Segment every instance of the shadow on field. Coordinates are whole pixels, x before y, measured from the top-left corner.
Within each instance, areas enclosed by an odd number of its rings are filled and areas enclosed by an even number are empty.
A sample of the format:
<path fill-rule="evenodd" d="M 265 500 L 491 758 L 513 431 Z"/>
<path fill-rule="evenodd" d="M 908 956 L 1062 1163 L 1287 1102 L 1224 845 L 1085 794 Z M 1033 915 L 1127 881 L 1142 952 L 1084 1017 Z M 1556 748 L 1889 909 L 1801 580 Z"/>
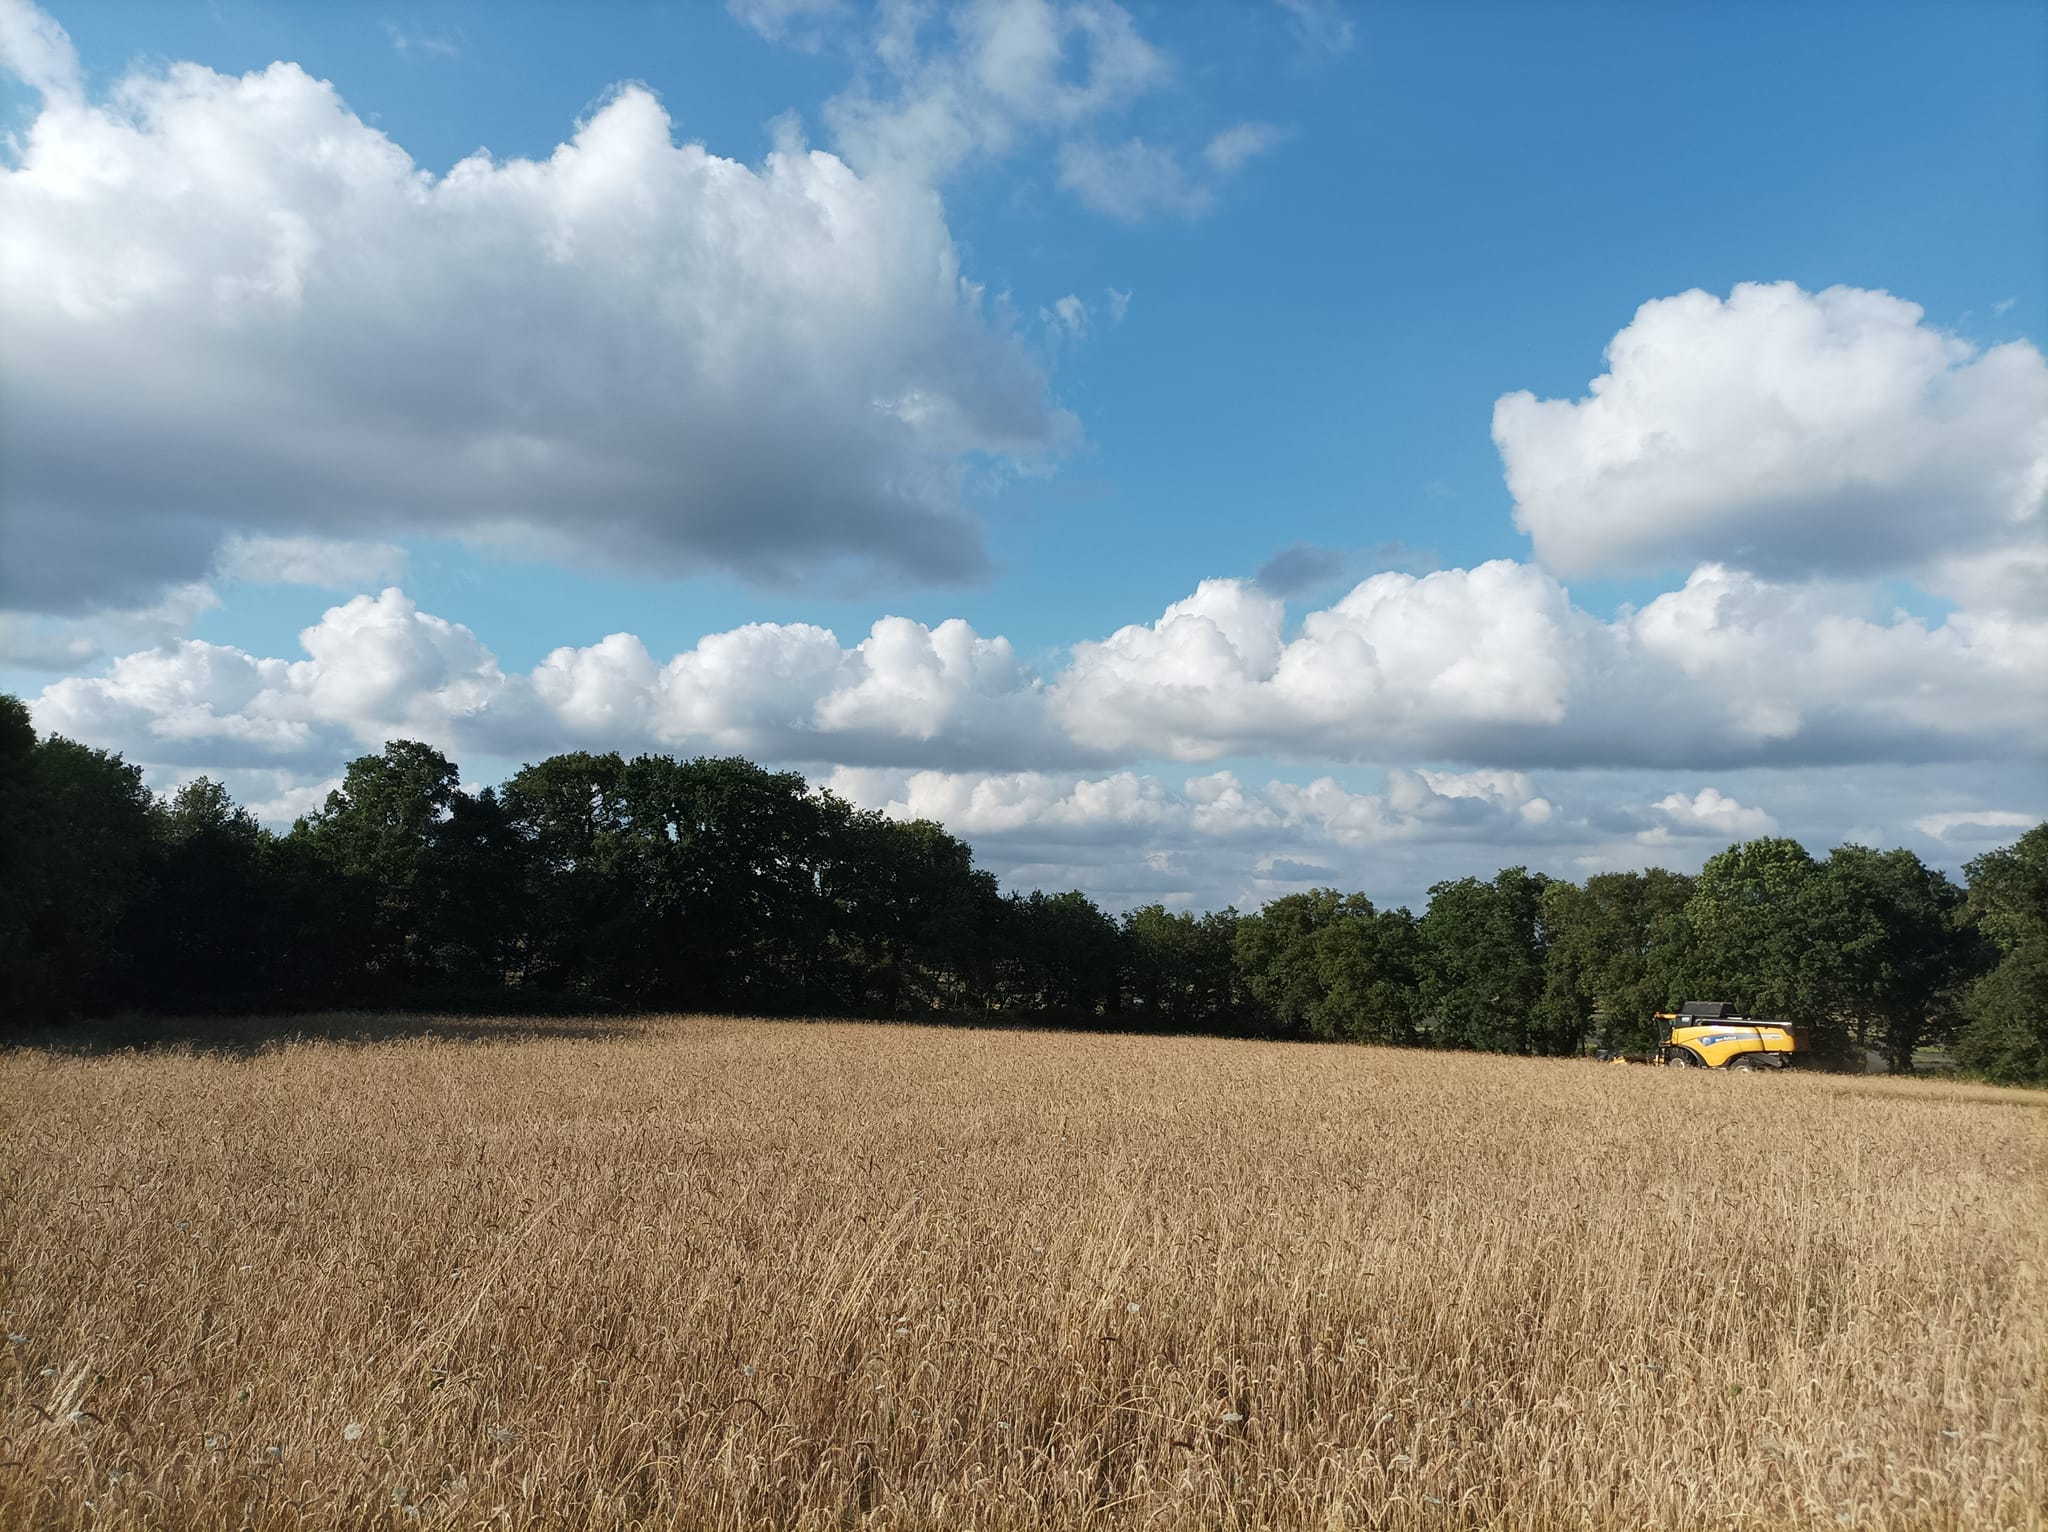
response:
<path fill-rule="evenodd" d="M 549 1040 L 606 1040 L 639 1037 L 645 1028 L 632 1018 L 613 1015 L 548 1016 L 544 1015 L 483 1016 L 420 1012 L 337 1012 L 279 1016 L 132 1016 L 21 1026 L 0 1026 L 0 1047 L 89 1056 L 131 1051 L 189 1051 L 252 1055 L 269 1048 L 297 1042 L 322 1042 L 365 1046 L 417 1039 L 478 1044 Z"/>
<path fill-rule="evenodd" d="M 654 1023 L 680 1015 L 775 1021 L 792 1026 L 835 1025 L 912 1026 L 991 1032 L 1168 1038 L 1211 1036 L 1253 1041 L 1300 1041 L 1254 1034 L 1135 1026 L 1127 1018 L 1053 1009 L 1026 1011 L 935 1011 L 890 1017 L 769 1015 L 756 1012 L 628 1011 L 604 1000 L 579 999 L 560 1009 L 528 1003 L 524 1010 L 489 1010 L 460 995 L 450 1004 L 423 998 L 404 1009 L 208 1015 L 126 1015 L 13 1024 L 0 1020 L 0 1048 L 89 1056 L 135 1051 L 187 1051 L 248 1055 L 293 1042 L 322 1042 L 365 1046 L 415 1039 L 482 1044 L 545 1040 L 622 1040 L 646 1036 Z"/>

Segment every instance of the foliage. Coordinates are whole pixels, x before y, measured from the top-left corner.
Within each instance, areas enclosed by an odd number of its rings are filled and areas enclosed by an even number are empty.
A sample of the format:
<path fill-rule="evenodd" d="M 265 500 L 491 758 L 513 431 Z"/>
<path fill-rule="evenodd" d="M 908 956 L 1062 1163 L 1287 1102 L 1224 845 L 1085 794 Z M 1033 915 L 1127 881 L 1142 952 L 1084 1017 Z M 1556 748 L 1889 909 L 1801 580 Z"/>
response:
<path fill-rule="evenodd" d="M 1079 890 L 1053 895 L 1037 892 L 1010 896 L 1001 903 L 995 929 L 996 974 L 994 999 L 1000 1008 L 1048 1014 L 1058 1020 L 1077 1021 L 1116 1011 L 1119 1005 L 1120 935 L 1118 925 Z"/>
<path fill-rule="evenodd" d="M 999 917 L 999 897 L 994 876 L 973 867 L 970 848 L 929 819 L 904 822 L 834 804 L 834 851 L 825 867 L 821 888 L 838 921 L 839 979 L 845 990 L 843 1010 L 876 1017 L 966 1011 L 993 988 L 992 959 L 982 938 Z"/>
<path fill-rule="evenodd" d="M 151 800 L 138 769 L 109 754 L 58 736 L 36 739 L 24 706 L 14 697 L 0 698 L 0 1011 L 13 1015 L 66 1015 L 105 1007 L 116 997 L 129 956 L 118 940 L 130 905 L 148 889 L 151 872 Z"/>
<path fill-rule="evenodd" d="M 1246 1030 L 1258 1014 L 1236 960 L 1236 943 L 1246 920 L 1231 908 L 1198 916 L 1186 911 L 1170 912 L 1157 903 L 1128 912 L 1122 923 L 1123 987 L 1132 1024 L 1150 1030 L 1173 1032 Z"/>
<path fill-rule="evenodd" d="M 1839 928 L 1834 894 L 1823 868 L 1796 840 L 1772 836 L 1735 845 L 1706 860 L 1682 915 L 1680 987 L 1689 998 L 1730 1001 L 1741 1014 L 1779 1019 L 1804 1027 L 1813 1051 L 1825 1058 L 1847 1060 L 1852 1044 L 1848 1020 L 1839 1010 L 1841 961 L 1829 946 Z"/>
<path fill-rule="evenodd" d="M 1832 1014 L 1848 1026 L 1858 1042 L 1882 1052 L 1892 1073 L 1910 1073 L 1916 1051 L 1923 1043 L 1950 1035 L 1957 1019 L 1956 990 L 1975 943 L 1961 920 L 1964 895 L 1943 873 L 1928 868 L 1909 850 L 1878 851 L 1854 844 L 1836 848 L 1822 868 L 1819 950 Z"/>
<path fill-rule="evenodd" d="M 1471 877 L 1435 885 L 1418 929 L 1421 945 L 1419 1003 L 1430 1040 L 1438 1046 L 1473 1048 L 1497 1052 L 1558 1054 L 1576 1051 L 1583 1039 L 1581 1026 L 1566 1013 L 1544 1008 L 1546 942 L 1542 921 L 1543 894 L 1551 879 L 1513 866 L 1486 883 Z"/>
<path fill-rule="evenodd" d="M 158 1010 L 173 1012 L 270 1004 L 283 976 L 277 970 L 279 908 L 274 871 L 265 858 L 267 835 L 248 812 L 234 805 L 222 784 L 201 776 L 149 808 L 154 873 L 125 911 L 120 943 L 129 957 L 125 998 Z"/>
<path fill-rule="evenodd" d="M 2014 846 L 1985 854 L 1966 865 L 1969 893 L 1966 913 L 1996 954 L 1994 965 L 1968 988 L 1961 1007 L 1966 1023 L 1957 1039 L 1957 1059 L 1963 1066 L 1995 1080 L 2012 1083 L 2048 1083 L 2048 823 L 2029 830 Z"/>
<path fill-rule="evenodd" d="M 1394 1043 L 1412 1042 L 1419 942 L 1415 921 L 1405 908 L 1380 913 L 1364 895 L 1320 889 L 1277 899 L 1239 925 L 1235 941 L 1236 960 L 1250 994 L 1268 1009 L 1282 1034 L 1318 1038 Z"/>
<path fill-rule="evenodd" d="M 1796 841 L 1769 838 L 1727 848 L 1693 878 L 1658 868 L 1561 881 L 1520 868 L 1438 883 L 1421 918 L 1330 887 L 1283 896 L 1251 914 L 1137 908 L 1116 919 L 1079 891 L 1002 894 L 965 843 L 932 821 L 898 822 L 743 759 L 569 752 L 521 767 L 501 788 L 464 788 L 456 764 L 427 743 L 400 740 L 352 762 L 321 808 L 275 836 L 205 777 L 155 799 L 119 757 L 59 738 L 38 739 L 22 703 L 0 697 L 0 1007 L 14 1019 L 367 1005 L 573 1007 L 948 1018 L 984 1013 L 1107 1029 L 1409 1044 L 1527 1054 L 1649 1051 L 1663 1034 L 1655 1012 L 1688 997 L 1809 1024 L 1823 1042 L 1876 1046 L 1902 1071 L 1923 1044 L 1952 1037 L 1964 1066 L 2003 1080 L 2048 1079 L 2048 825 L 1970 864 L 1969 896 L 1909 852 L 1842 846 L 1818 863 Z"/>
<path fill-rule="evenodd" d="M 1693 891 L 1694 879 L 1659 868 L 1592 875 L 1583 886 L 1556 880 L 1543 889 L 1541 917 L 1547 943 L 1544 990 L 1538 1009 L 1551 1036 L 1593 1035 L 1603 1048 L 1619 1053 L 1646 1053 L 1662 1041 L 1664 1024 L 1655 1015 L 1685 997 L 1677 993 L 1684 909 Z"/>

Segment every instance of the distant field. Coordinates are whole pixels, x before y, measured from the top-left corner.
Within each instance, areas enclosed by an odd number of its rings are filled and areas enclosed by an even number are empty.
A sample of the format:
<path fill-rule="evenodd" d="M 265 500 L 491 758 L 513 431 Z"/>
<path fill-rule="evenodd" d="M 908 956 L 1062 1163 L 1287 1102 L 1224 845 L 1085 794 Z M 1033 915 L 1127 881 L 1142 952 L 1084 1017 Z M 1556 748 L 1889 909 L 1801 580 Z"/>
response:
<path fill-rule="evenodd" d="M 0 1055 L 0 1301 L 7 1337 L 0 1444 L 0 1527 L 676 1527 L 1955 1528 L 2041 1527 L 2048 1494 L 2048 1096 L 1923 1082 L 1685 1072 L 1351 1048 L 676 1018 L 558 1035 L 303 1042 L 253 1054 Z"/>

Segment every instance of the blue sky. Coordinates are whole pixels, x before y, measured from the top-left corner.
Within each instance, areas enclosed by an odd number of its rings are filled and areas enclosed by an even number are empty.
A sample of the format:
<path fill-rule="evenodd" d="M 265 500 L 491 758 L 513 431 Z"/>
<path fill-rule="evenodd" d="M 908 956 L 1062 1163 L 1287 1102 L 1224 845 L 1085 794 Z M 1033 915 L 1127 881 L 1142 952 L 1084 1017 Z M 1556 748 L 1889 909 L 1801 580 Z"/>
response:
<path fill-rule="evenodd" d="M 2042 331 L 2048 298 L 2048 13 L 2037 6 L 1163 5 L 994 0 L 953 10 L 773 0 L 681 6 L 10 4 L 0 25 L 19 299 L 42 307 L 0 337 L 7 394 L 52 399 L 0 443 L 0 684 L 33 700 L 39 723 L 126 751 L 164 785 L 208 769 L 283 819 L 379 736 L 431 735 L 482 781 L 558 747 L 738 751 L 799 766 L 873 806 L 946 816 L 1006 878 L 1200 906 L 1285 893 L 1288 867 L 1411 901 L 1436 877 L 1524 861 L 1559 872 L 1697 860 L 1749 832 L 1906 843 L 1948 866 L 2042 814 Z M 549 654 L 630 633 L 655 667 L 752 623 L 780 636 L 668 680 L 600 655 L 551 690 L 533 679 Z M 1007 643 L 983 668 L 854 649 L 884 615 Z M 451 477 L 447 464 L 515 438 L 547 457 L 546 488 Z M 532 201 L 504 171 L 551 155 L 584 124 L 620 128 Z M 382 136 L 441 192 L 431 217 L 403 213 L 405 170 L 318 156 Z M 748 174 L 734 200 L 649 158 L 664 133 Z M 481 147 L 499 173 L 486 214 L 440 178 Z M 768 162 L 802 137 L 814 181 L 784 197 Z M 1523 390 L 1544 404 L 1501 437 L 1495 402 Z M 405 595 L 329 625 L 329 611 L 391 584 Z M 946 258 L 971 288 L 935 295 L 921 264 Z M 866 483 L 873 503 L 842 514 L 840 486 Z M 845 659 L 791 632 L 830 628 Z M 633 118 L 640 86 L 669 120 Z"/>

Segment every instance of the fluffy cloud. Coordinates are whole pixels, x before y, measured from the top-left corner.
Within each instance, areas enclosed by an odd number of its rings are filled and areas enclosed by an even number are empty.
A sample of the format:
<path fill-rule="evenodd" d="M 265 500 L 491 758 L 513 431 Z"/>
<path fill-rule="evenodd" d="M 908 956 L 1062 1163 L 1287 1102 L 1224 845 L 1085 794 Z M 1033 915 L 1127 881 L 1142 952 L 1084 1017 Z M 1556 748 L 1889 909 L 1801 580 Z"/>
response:
<path fill-rule="evenodd" d="M 1679 589 L 1605 622 L 1575 607 L 1554 577 L 1532 566 L 1496 561 L 1473 569 L 1371 576 L 1333 606 L 1307 614 L 1290 640 L 1281 601 L 1241 581 L 1210 581 L 1151 624 L 1123 628 L 1102 642 L 1078 644 L 1050 699 L 1073 739 L 1109 756 L 1141 752 L 1197 760 L 1250 751 L 1353 761 L 1456 759 L 1512 766 L 1630 764 L 1707 766 L 2026 754 L 2048 743 L 2048 623 L 2006 613 L 1956 613 L 1938 625 L 1905 615 L 1875 620 L 1862 593 L 1847 586 L 1777 584 L 1737 571 L 1704 565 Z"/>
<path fill-rule="evenodd" d="M 254 657 L 236 648 L 194 640 L 183 640 L 118 658 L 104 677 L 63 679 L 46 688 L 33 709 L 38 728 L 100 745 L 118 745 L 130 756 L 153 764 L 234 766 L 269 761 L 297 761 L 311 764 L 348 746 L 348 735 L 335 731 L 315 732 L 291 683 L 291 662 Z"/>
<path fill-rule="evenodd" d="M 1571 772 L 1542 783 L 1522 772 L 1387 771 L 1380 787 L 1364 791 L 1331 778 L 1246 782 L 1229 770 L 1177 780 L 1151 773 L 951 772 L 841 768 L 826 780 L 838 795 L 898 818 L 934 818 L 972 840 L 979 860 L 1011 888 L 1081 888 L 1115 909 L 1155 900 L 1186 908 L 1254 907 L 1274 897 L 1318 885 L 1363 890 L 1380 903 L 1421 907 L 1432 883 L 1462 876 L 1488 877 L 1510 863 L 1566 878 L 1655 864 L 1689 872 L 1734 840 L 1777 833 L 1797 833 L 1817 854 L 1842 841 L 1911 845 L 1939 866 L 2013 839 L 2048 809 L 2037 792 L 2033 813 L 1971 809 L 1913 824 L 1901 807 L 2001 781 L 1997 773 L 1943 766 L 1877 768 L 1852 774 L 1767 771 L 1735 773 L 1718 784 L 1669 791 L 1654 772 Z"/>
<path fill-rule="evenodd" d="M 378 744 L 395 735 L 459 736 L 461 722 L 484 717 L 509 689 L 493 653 L 467 627 L 421 611 L 394 587 L 376 597 L 360 596 L 330 610 L 300 637 L 309 659 L 293 664 L 287 673 L 289 690 L 303 698 L 311 718 L 345 724 L 363 742 Z"/>
<path fill-rule="evenodd" d="M 631 634 L 614 634 L 591 646 L 558 648 L 526 675 L 503 673 L 494 654 L 470 629 L 420 609 L 397 588 L 340 603 L 299 635 L 304 659 L 265 658 L 228 646 L 184 638 L 119 658 L 101 677 L 69 677 L 45 688 L 34 706 L 39 727 L 125 750 L 145 763 L 332 764 L 354 750 L 406 735 L 454 750 L 530 756 L 572 746 L 745 753 L 762 759 L 968 763 L 1020 757 L 1057 762 L 1078 757 L 1044 722 L 1043 687 L 1002 638 L 984 639 L 958 619 L 929 628 L 904 618 L 882 618 L 860 642 L 844 648 L 829 630 L 806 624 L 754 624 L 716 634 L 662 664 Z"/>
<path fill-rule="evenodd" d="M 1996 548 L 2039 546 L 2048 529 L 2048 365 L 2032 345 L 2017 341 L 1983 350 L 1926 323 L 1920 307 L 1882 292 L 1837 287 L 1815 294 L 1779 283 L 1739 285 L 1726 301 L 1700 290 L 1646 303 L 1607 347 L 1608 368 L 1582 400 L 1543 400 L 1523 391 L 1499 399 L 1492 420 L 1520 528 L 1531 535 L 1538 559 L 1563 573 L 1653 572 L 1712 561 L 1773 576 L 1913 570 Z"/>
<path fill-rule="evenodd" d="M 856 644 L 844 648 L 830 630 L 806 624 L 753 624 L 703 638 L 691 649 L 659 665 L 631 635 L 614 635 L 591 647 L 558 649 L 544 659 L 530 678 L 535 712 L 521 722 L 537 738 L 571 733 L 582 742 L 608 747 L 624 744 L 743 753 L 775 760 L 970 763 L 1019 757 L 1069 759 L 1076 755 L 1045 727 L 1043 686 L 1002 638 L 985 639 L 957 618 L 930 628 L 902 617 L 884 617 Z"/>
<path fill-rule="evenodd" d="M 1040 772 L 964 773 L 840 768 L 824 784 L 848 800 L 902 819 L 933 818 L 974 842 L 979 858 L 1010 886 L 1080 886 L 1117 907 L 1152 900 L 1186 906 L 1250 905 L 1315 883 L 1356 882 L 1376 860 L 1406 861 L 1409 847 L 1463 842 L 1494 856 L 1504 846 L 1551 843 L 1560 835 L 1553 807 L 1518 773 L 1389 772 L 1384 792 L 1356 792 L 1327 777 L 1303 785 L 1277 780 L 1252 788 L 1228 771 L 1188 778 L 1177 787 L 1156 775 L 1123 771 L 1100 777 Z"/>
<path fill-rule="evenodd" d="M 1160 779 L 1124 772 L 1093 779 L 1034 772 L 954 773 L 932 770 L 909 772 L 839 768 L 827 778 L 826 787 L 855 803 L 884 811 L 899 819 L 934 819 L 965 835 L 987 840 L 1026 831 L 1037 841 L 1053 835 L 1095 844 L 1107 837 L 1126 843 L 1147 838 L 1167 821 L 1186 822 L 1189 804 L 1171 797 Z"/>
<path fill-rule="evenodd" d="M 188 755 L 212 738 L 235 750 L 298 757 L 406 733 L 495 754 L 529 754 L 574 745 L 739 752 L 778 761 L 941 769 L 1107 766 L 1164 758 L 1203 761 L 1248 754 L 1395 766 L 1457 760 L 1487 770 L 1455 779 L 1419 778 L 1437 798 L 1478 801 L 1521 791 L 1514 773 L 1542 766 L 1740 767 L 1913 760 L 2032 759 L 2048 748 L 2048 623 L 2005 613 L 1875 619 L 1848 587 L 1784 586 L 1710 565 L 1644 607 L 1604 621 L 1573 606 L 1555 578 L 1531 566 L 1502 562 L 1424 575 L 1378 573 L 1290 629 L 1284 602 L 1248 580 L 1209 580 L 1158 618 L 1073 647 L 1065 668 L 1041 676 L 1007 642 L 956 619 L 932 625 L 886 616 L 850 645 L 815 624 L 756 623 L 710 635 L 663 661 L 629 633 L 551 652 L 528 674 L 506 674 L 477 634 L 418 608 L 396 588 L 336 605 L 301 635 L 304 659 L 265 658 L 188 639 L 127 655 L 101 677 L 73 677 L 46 688 L 36 708 L 43 726 L 140 753 L 174 745 Z M 1701 798 L 1660 805 L 1666 829 L 1746 828 L 1736 806 Z"/>
<path fill-rule="evenodd" d="M 1550 799 L 1537 795 L 1527 775 L 1514 772 L 1454 772 L 1390 770 L 1384 794 L 1348 792 L 1332 778 L 1322 778 L 1300 788 L 1274 783 L 1265 795 L 1281 809 L 1287 822 L 1317 826 L 1325 838 L 1339 846 L 1358 848 L 1428 835 L 1431 839 L 1480 838 L 1491 844 L 1528 840 L 1554 821 L 1556 810 Z"/>
<path fill-rule="evenodd" d="M 377 596 L 359 596 L 329 610 L 319 623 L 301 632 L 304 660 L 256 657 L 234 647 L 187 639 L 121 657 L 102 678 L 71 677 L 46 687 L 34 708 L 38 727 L 92 742 L 118 741 L 133 755 L 150 763 L 247 765 L 270 760 L 330 766 L 354 747 L 377 747 L 392 737 L 412 736 L 454 746 L 484 738 L 474 726 L 516 697 L 494 656 L 468 628 L 420 611 L 402 592 L 392 588 Z"/>
<path fill-rule="evenodd" d="M 753 167 L 674 141 L 671 119 L 644 88 L 621 89 L 544 161 L 469 159 L 436 177 L 348 110 L 332 86 L 287 63 L 237 78 L 186 63 L 120 80 L 103 103 L 85 101 L 62 29 L 16 2 L 0 13 L 0 55 L 45 97 L 12 166 L 0 166 L 0 371 L 11 403 L 0 424 L 10 489 L 0 510 L 0 604 L 59 612 L 97 602 L 134 605 L 206 571 L 223 536 L 384 538 L 410 530 L 493 537 L 550 555 L 674 572 L 711 565 L 772 581 L 839 567 L 950 579 L 982 568 L 981 532 L 960 498 L 966 462 L 1043 460 L 1073 426 L 1048 400 L 1043 372 L 963 277 L 937 194 L 912 180 L 862 174 L 789 138 Z"/>
<path fill-rule="evenodd" d="M 569 748 L 735 753 L 805 769 L 857 803 L 946 822 L 1013 886 L 1079 886 L 1110 902 L 1253 903 L 1314 881 L 1363 888 L 1377 899 L 1413 899 L 1432 882 L 1516 860 L 1567 876 L 1655 860 L 1689 867 L 1729 841 L 1786 828 L 1816 843 L 1909 841 L 1937 860 L 2007 838 L 2038 814 L 2048 627 L 2003 614 L 1875 620 L 1836 587 L 1782 587 L 1713 566 L 1639 610 L 1603 621 L 1573 607 L 1552 577 L 1528 566 L 1504 564 L 1418 576 L 1379 574 L 1291 628 L 1283 604 L 1248 581 L 1210 581 L 1155 620 L 1075 647 L 1066 667 L 1044 676 L 970 624 L 884 617 L 850 643 L 818 625 L 757 623 L 714 634 L 663 660 L 630 633 L 553 651 L 529 672 L 506 672 L 482 638 L 390 589 L 337 604 L 302 634 L 300 658 L 267 657 L 190 638 L 160 643 L 45 687 L 33 705 L 39 727 L 123 750 L 161 781 L 213 770 L 276 818 L 302 811 L 345 758 L 396 736 L 425 738 L 463 759 L 511 762 Z M 1256 755 L 1383 767 L 1369 788 L 1328 774 L 1252 783 L 1232 769 L 1168 779 L 1154 762 Z"/>
<path fill-rule="evenodd" d="M 1478 755 L 1492 752 L 1437 749 L 1476 725 L 1487 729 L 1559 723 L 1565 712 L 1573 635 L 1589 620 L 1573 612 L 1561 587 L 1532 567 L 1497 562 L 1423 577 L 1383 573 L 1362 582 L 1331 608 L 1308 613 L 1295 640 L 1283 638 L 1284 603 L 1255 586 L 1235 580 L 1209 580 L 1151 624 L 1125 627 L 1101 642 L 1079 644 L 1058 692 L 1058 706 L 1074 736 L 1111 753 L 1138 748 L 1196 760 L 1249 745 L 1344 758 L 1403 759 L 1415 753 Z"/>
<path fill-rule="evenodd" d="M 1714 787 L 1652 799 L 1644 778 L 1604 781 L 1561 796 L 1517 772 L 1388 771 L 1380 788 L 1363 792 L 1326 776 L 1302 783 L 1274 778 L 1253 786 L 1227 770 L 1174 782 L 1150 773 L 951 772 L 840 768 L 824 784 L 845 799 L 900 819 L 933 818 L 974 842 L 978 858 L 1009 887 L 1082 888 L 1115 908 L 1157 900 L 1172 906 L 1253 908 L 1277 896 L 1317 885 L 1363 889 L 1380 902 L 1419 905 L 1427 886 L 1444 878 L 1491 875 L 1506 863 L 1521 863 L 1560 877 L 1643 864 L 1646 858 L 1690 870 L 1731 840 L 1774 831 L 1775 819 Z"/>
<path fill-rule="evenodd" d="M 1710 786 L 1690 795 L 1680 792 L 1672 792 L 1649 809 L 1658 822 L 1637 835 L 1638 842 L 1648 845 L 1667 845 L 1680 838 L 1708 837 L 1722 844 L 1772 834 L 1778 828 L 1775 819 L 1763 810 L 1746 806 Z"/>
<path fill-rule="evenodd" d="M 1821 763 L 1866 760 L 2038 755 L 2048 743 L 2048 622 L 2002 612 L 1956 612 L 1938 624 L 1898 613 L 1885 622 L 1867 615 L 1865 597 L 1851 586 L 1779 584 L 1709 565 L 1619 624 L 1613 666 L 1606 672 L 1606 716 L 1652 721 L 1710 765 L 1749 759 Z"/>

